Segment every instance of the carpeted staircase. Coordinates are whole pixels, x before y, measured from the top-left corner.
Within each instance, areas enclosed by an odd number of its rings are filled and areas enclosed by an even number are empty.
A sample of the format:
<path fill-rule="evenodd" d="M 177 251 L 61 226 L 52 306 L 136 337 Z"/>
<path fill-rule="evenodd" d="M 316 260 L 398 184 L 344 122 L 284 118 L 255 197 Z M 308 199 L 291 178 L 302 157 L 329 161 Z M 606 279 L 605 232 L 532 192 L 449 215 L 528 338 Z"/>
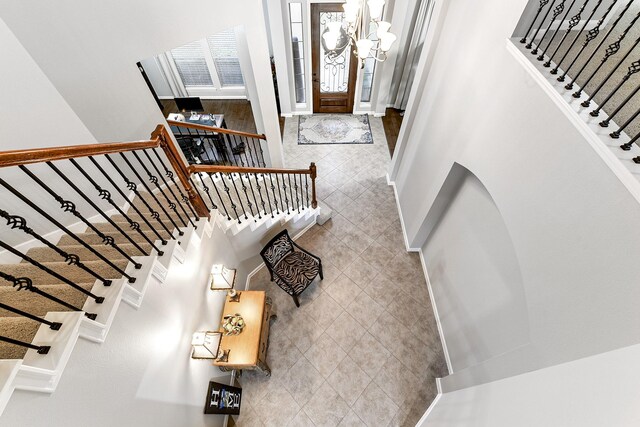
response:
<path fill-rule="evenodd" d="M 26 261 L 14 264 L 0 264 L 0 271 L 16 277 L 28 277 L 37 288 L 76 307 L 82 308 L 88 296 Z M 0 280 L 0 301 L 8 305 L 40 317 L 52 311 L 72 311 L 66 307 L 28 290 L 16 290 L 9 281 Z M 88 272 L 76 265 L 68 265 L 62 256 L 52 248 L 44 247 L 33 247 L 25 254 L 90 292 L 97 279 Z M 105 279 L 120 279 L 123 275 L 69 235 L 64 235 L 56 245 L 67 253 L 77 255 L 82 263 Z M 0 333 L 7 337 L 30 343 L 41 325 L 37 322 L 23 317 L 15 313 L 0 309 Z M 119 268 L 125 270 L 130 261 L 115 248 L 105 245 L 101 236 L 88 228 L 86 232 L 75 234 Z M 145 256 L 142 252 L 111 224 L 107 222 L 94 223 L 94 227 L 105 235 L 112 237 L 120 249 L 130 256 Z M 166 218 L 160 207 L 149 194 L 140 192 L 143 199 L 155 210 L 160 210 L 161 217 L 166 219 L 163 223 L 152 218 L 150 212 L 147 220 L 157 231 L 163 239 L 172 240 L 162 224 L 177 238 L 178 234 L 172 222 Z M 155 254 L 150 243 L 139 233 L 131 229 L 129 222 L 121 215 L 114 215 L 110 218 L 138 245 L 149 254 Z M 22 359 L 28 349 L 0 341 L 0 359 Z M 127 213 L 133 221 L 139 222 L 141 231 L 153 242 L 159 241 L 158 237 L 135 211 L 130 206 Z M 132 201 L 141 213 L 148 213 L 150 209 L 138 198 Z M 183 223 L 167 204 L 164 208 L 179 227 L 183 227 Z M 178 206 L 178 211 L 186 222 L 187 218 Z M 164 247 L 158 242 L 157 245 L 162 251 Z"/>

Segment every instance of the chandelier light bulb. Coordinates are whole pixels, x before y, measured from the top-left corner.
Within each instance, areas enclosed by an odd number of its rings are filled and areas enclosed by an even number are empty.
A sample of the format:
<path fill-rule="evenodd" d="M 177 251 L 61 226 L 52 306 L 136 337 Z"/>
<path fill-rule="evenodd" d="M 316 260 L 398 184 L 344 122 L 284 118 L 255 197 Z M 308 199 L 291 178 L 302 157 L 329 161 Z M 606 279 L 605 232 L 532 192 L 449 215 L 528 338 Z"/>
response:
<path fill-rule="evenodd" d="M 379 39 L 382 38 L 383 34 L 387 34 L 389 30 L 391 26 L 392 25 L 388 22 L 384 21 L 380 21 L 378 24 L 377 32 L 377 36 Z"/>
<path fill-rule="evenodd" d="M 373 46 L 373 41 L 368 39 L 361 39 L 356 42 L 357 50 L 358 57 L 363 60 L 367 58 L 371 49 Z"/>
<path fill-rule="evenodd" d="M 345 21 L 348 23 L 352 23 L 356 22 L 358 14 L 359 9 L 359 5 L 355 2 L 351 2 L 351 3 L 348 2 L 343 5 L 343 7 L 345 14 Z"/>
<path fill-rule="evenodd" d="M 369 9 L 370 17 L 372 20 L 376 20 L 380 19 L 383 11 L 383 9 L 385 2 L 384 0 L 368 0 L 367 5 L 368 3 Z"/>
<path fill-rule="evenodd" d="M 383 34 L 381 38 L 380 39 L 380 48 L 383 52 L 387 52 L 391 47 L 391 46 L 396 39 L 398 37 L 392 33 L 386 32 L 388 33 Z"/>
<path fill-rule="evenodd" d="M 339 33 L 338 33 L 330 31 L 325 33 L 322 36 L 324 40 L 326 48 L 329 50 L 335 50 L 337 46 L 337 44 Z"/>
<path fill-rule="evenodd" d="M 327 28 L 329 28 L 329 32 L 331 32 L 335 34 L 337 36 L 339 36 L 342 25 L 342 23 L 340 22 L 331 22 L 327 23 Z"/>

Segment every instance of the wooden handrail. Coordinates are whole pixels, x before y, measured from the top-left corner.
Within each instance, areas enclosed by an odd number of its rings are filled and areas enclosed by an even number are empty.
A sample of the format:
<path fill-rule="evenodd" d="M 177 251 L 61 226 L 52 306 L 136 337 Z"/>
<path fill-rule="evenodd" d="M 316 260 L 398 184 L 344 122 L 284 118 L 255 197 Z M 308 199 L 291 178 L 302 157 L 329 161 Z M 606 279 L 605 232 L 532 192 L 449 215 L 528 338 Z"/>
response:
<path fill-rule="evenodd" d="M 6 167 L 24 165 L 50 161 L 63 160 L 80 157 L 108 154 L 159 147 L 161 142 L 157 138 L 147 141 L 127 142 L 105 143 L 68 146 L 20 150 L 16 150 L 0 152 L 0 167 Z"/>
<path fill-rule="evenodd" d="M 200 130 L 219 133 L 241 136 L 251 138 L 266 140 L 266 136 L 263 134 L 256 134 L 245 132 L 232 130 L 210 126 L 179 121 L 167 120 L 167 123 L 171 126 L 177 126 Z"/>

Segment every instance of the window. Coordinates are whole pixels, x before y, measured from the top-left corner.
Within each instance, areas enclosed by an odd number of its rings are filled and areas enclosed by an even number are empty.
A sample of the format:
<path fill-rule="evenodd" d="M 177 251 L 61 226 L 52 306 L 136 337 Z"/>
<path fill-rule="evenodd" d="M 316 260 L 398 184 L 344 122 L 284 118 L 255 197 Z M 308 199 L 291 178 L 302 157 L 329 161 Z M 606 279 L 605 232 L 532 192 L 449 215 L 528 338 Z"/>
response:
<path fill-rule="evenodd" d="M 293 71 L 296 103 L 306 103 L 305 85 L 304 46 L 302 10 L 302 3 L 289 3 L 289 9 L 290 25 L 292 49 L 293 67 Z"/>
<path fill-rule="evenodd" d="M 371 96 L 373 80 L 376 67 L 376 60 L 371 57 L 367 57 L 364 63 L 364 67 L 362 73 L 362 81 L 361 102 L 367 102 L 367 103 L 371 101 Z M 369 38 L 374 41 L 378 40 L 377 33 L 376 35 L 377 26 L 371 22 L 369 31 L 370 35 Z"/>
<path fill-rule="evenodd" d="M 213 59 L 217 74 L 222 87 L 237 86 L 244 86 L 244 82 L 241 70 L 237 52 L 235 33 L 233 29 L 229 29 L 208 37 L 207 40 L 210 52 Z"/>
<path fill-rule="evenodd" d="M 184 86 L 213 86 L 213 83 L 210 71 L 208 67 L 199 40 L 171 50 L 171 52 L 174 62 Z"/>

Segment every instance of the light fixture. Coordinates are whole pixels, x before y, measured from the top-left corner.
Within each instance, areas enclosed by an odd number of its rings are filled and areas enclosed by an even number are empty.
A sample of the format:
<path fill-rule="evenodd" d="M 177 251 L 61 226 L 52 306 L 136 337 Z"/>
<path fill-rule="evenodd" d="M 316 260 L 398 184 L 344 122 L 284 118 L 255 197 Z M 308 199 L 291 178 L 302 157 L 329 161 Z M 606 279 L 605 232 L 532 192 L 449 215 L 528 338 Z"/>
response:
<path fill-rule="evenodd" d="M 216 264 L 212 266 L 211 275 L 211 281 L 210 290 L 223 290 L 227 291 L 231 302 L 238 302 L 240 297 L 234 288 L 236 276 L 236 270 L 227 268 L 222 264 Z"/>
<path fill-rule="evenodd" d="M 322 41 L 328 62 L 334 61 L 350 44 L 353 48 L 353 53 L 361 60 L 361 67 L 364 67 L 365 60 L 370 57 L 381 62 L 387 59 L 387 53 L 397 38 L 394 34 L 389 32 L 391 26 L 390 22 L 381 21 L 385 4 L 385 0 L 367 0 L 369 21 L 364 19 L 367 14 L 365 10 L 364 0 L 348 0 L 343 4 L 344 14 L 344 22 L 331 22 L 327 24 L 322 36 Z"/>
<path fill-rule="evenodd" d="M 217 359 L 223 356 L 225 352 L 220 349 L 221 333 L 219 332 L 206 331 L 202 332 L 195 332 L 192 337 L 192 352 L 191 357 L 195 359 Z"/>

